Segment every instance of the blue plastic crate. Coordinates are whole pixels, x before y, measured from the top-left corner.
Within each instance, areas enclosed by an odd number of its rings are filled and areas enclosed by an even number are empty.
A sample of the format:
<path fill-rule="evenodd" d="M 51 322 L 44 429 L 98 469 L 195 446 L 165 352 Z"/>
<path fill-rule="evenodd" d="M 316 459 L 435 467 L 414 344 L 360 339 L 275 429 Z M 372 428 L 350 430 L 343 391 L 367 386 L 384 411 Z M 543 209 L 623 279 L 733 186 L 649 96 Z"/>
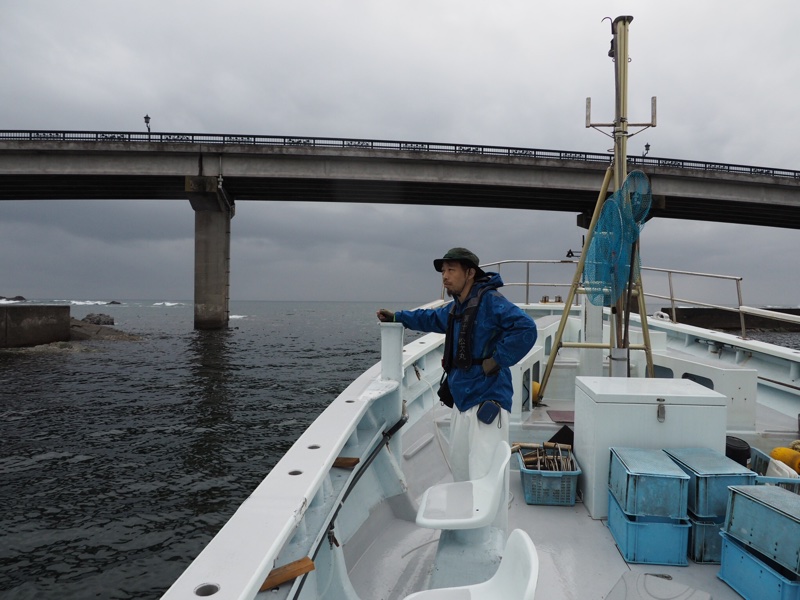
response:
<path fill-rule="evenodd" d="M 758 555 L 723 532 L 721 536 L 722 540 L 721 567 L 717 576 L 746 600 L 800 600 L 800 584 L 792 574 L 785 572 L 777 565 Z"/>
<path fill-rule="evenodd" d="M 780 487 L 755 485 L 756 486 L 734 486 L 730 488 L 730 498 L 723 531 L 740 542 L 796 574 L 800 574 L 800 496 Z"/>
<path fill-rule="evenodd" d="M 613 494 L 609 490 L 608 519 L 608 526 L 623 557 L 629 563 L 639 563 L 684 566 L 688 565 L 687 550 L 690 523 L 685 520 L 643 516 L 630 516 L 624 513 Z"/>
<path fill-rule="evenodd" d="M 767 454 L 756 448 L 751 448 L 751 452 L 750 469 L 757 474 L 756 483 L 762 485 L 775 485 L 783 488 L 800 495 L 800 478 L 772 477 L 765 476 L 771 458 Z"/>
<path fill-rule="evenodd" d="M 723 525 L 724 517 L 719 517 L 713 520 L 693 515 L 690 510 L 689 519 L 691 526 L 689 537 L 689 557 L 695 562 L 705 564 L 720 564 L 721 559 L 722 539 L 720 535 Z"/>
<path fill-rule="evenodd" d="M 707 448 L 680 448 L 663 450 L 689 476 L 688 493 L 688 510 L 696 516 L 713 520 L 725 516 L 729 494 L 728 487 L 735 485 L 755 485 L 757 474 L 722 454 Z"/>
<path fill-rule="evenodd" d="M 525 468 L 523 457 L 520 453 L 516 453 L 518 458 L 521 480 L 526 503 L 532 505 L 575 505 L 578 476 L 582 473 L 576 460 L 574 459 L 576 470 L 572 471 L 544 471 Z"/>
<path fill-rule="evenodd" d="M 689 476 L 684 473 L 669 456 L 659 449 L 628 448 L 612 447 L 609 466 L 609 489 L 617 500 L 623 512 L 633 516 L 651 516 L 675 519 L 684 519 L 688 518 L 687 507 Z"/>

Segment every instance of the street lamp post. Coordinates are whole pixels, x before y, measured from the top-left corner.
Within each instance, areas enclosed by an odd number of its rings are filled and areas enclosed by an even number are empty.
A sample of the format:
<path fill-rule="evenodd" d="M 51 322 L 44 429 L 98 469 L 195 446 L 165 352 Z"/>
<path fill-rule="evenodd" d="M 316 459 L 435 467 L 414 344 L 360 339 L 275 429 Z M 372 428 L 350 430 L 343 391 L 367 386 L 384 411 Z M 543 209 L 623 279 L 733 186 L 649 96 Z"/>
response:
<path fill-rule="evenodd" d="M 144 121 L 147 128 L 148 134 L 148 141 L 150 141 L 150 122 L 151 118 L 150 118 L 148 113 L 144 117 Z"/>

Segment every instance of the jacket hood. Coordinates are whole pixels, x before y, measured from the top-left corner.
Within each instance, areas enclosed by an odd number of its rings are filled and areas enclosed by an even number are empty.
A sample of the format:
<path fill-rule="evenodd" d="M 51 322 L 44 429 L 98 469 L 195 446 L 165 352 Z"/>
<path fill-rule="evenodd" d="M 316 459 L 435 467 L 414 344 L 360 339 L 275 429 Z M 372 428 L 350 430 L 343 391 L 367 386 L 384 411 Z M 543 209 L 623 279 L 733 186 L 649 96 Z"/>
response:
<path fill-rule="evenodd" d="M 487 272 L 485 276 L 476 281 L 470 293 L 472 296 L 472 290 L 476 291 L 484 287 L 497 288 L 502 287 L 504 283 L 499 273 L 493 272 Z"/>
<path fill-rule="evenodd" d="M 472 287 L 469 294 L 468 299 L 474 297 L 480 289 L 484 288 L 495 289 L 502 287 L 504 284 L 499 273 L 491 272 L 487 272 L 484 276 L 477 280 Z M 459 304 L 462 304 L 457 297 L 453 299 Z"/>

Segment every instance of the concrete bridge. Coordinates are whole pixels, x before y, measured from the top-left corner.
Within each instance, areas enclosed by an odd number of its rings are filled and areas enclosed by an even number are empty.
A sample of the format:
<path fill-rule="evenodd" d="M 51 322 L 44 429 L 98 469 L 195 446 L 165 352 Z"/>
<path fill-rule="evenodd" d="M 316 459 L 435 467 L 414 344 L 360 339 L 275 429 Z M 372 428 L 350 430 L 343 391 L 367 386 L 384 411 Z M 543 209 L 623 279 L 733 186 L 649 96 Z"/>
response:
<path fill-rule="evenodd" d="M 575 212 L 581 225 L 588 223 L 611 155 L 538 149 L 394 141 L 270 136 L 157 133 L 48 131 L 0 131 L 0 200 L 75 199 L 188 199 L 195 213 L 195 327 L 201 329 L 227 326 L 230 247 L 230 223 L 238 200 L 359 202 L 486 207 Z M 641 169 L 650 177 L 655 201 L 650 217 L 715 221 L 800 229 L 800 171 L 649 157 L 629 157 L 628 170 Z"/>

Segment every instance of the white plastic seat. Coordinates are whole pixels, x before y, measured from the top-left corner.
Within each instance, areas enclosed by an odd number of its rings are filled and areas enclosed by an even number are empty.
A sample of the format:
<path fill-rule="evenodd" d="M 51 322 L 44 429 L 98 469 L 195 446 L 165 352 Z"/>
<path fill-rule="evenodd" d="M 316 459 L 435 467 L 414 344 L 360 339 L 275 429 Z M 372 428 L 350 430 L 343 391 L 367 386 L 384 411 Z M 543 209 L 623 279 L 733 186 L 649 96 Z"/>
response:
<path fill-rule="evenodd" d="M 416 519 L 416 524 L 424 528 L 453 530 L 476 529 L 491 524 L 497 514 L 500 503 L 505 497 L 505 473 L 510 457 L 510 447 L 507 442 L 502 441 L 496 446 L 491 467 L 485 476 L 477 480 L 442 484 L 428 488 L 422 496 Z"/>
<path fill-rule="evenodd" d="M 534 600 L 539 570 L 538 552 L 528 534 L 522 530 L 516 529 L 510 535 L 506 543 L 501 562 L 495 574 L 487 582 L 466 586 L 428 590 L 411 594 L 404 599 L 407 600 Z"/>

